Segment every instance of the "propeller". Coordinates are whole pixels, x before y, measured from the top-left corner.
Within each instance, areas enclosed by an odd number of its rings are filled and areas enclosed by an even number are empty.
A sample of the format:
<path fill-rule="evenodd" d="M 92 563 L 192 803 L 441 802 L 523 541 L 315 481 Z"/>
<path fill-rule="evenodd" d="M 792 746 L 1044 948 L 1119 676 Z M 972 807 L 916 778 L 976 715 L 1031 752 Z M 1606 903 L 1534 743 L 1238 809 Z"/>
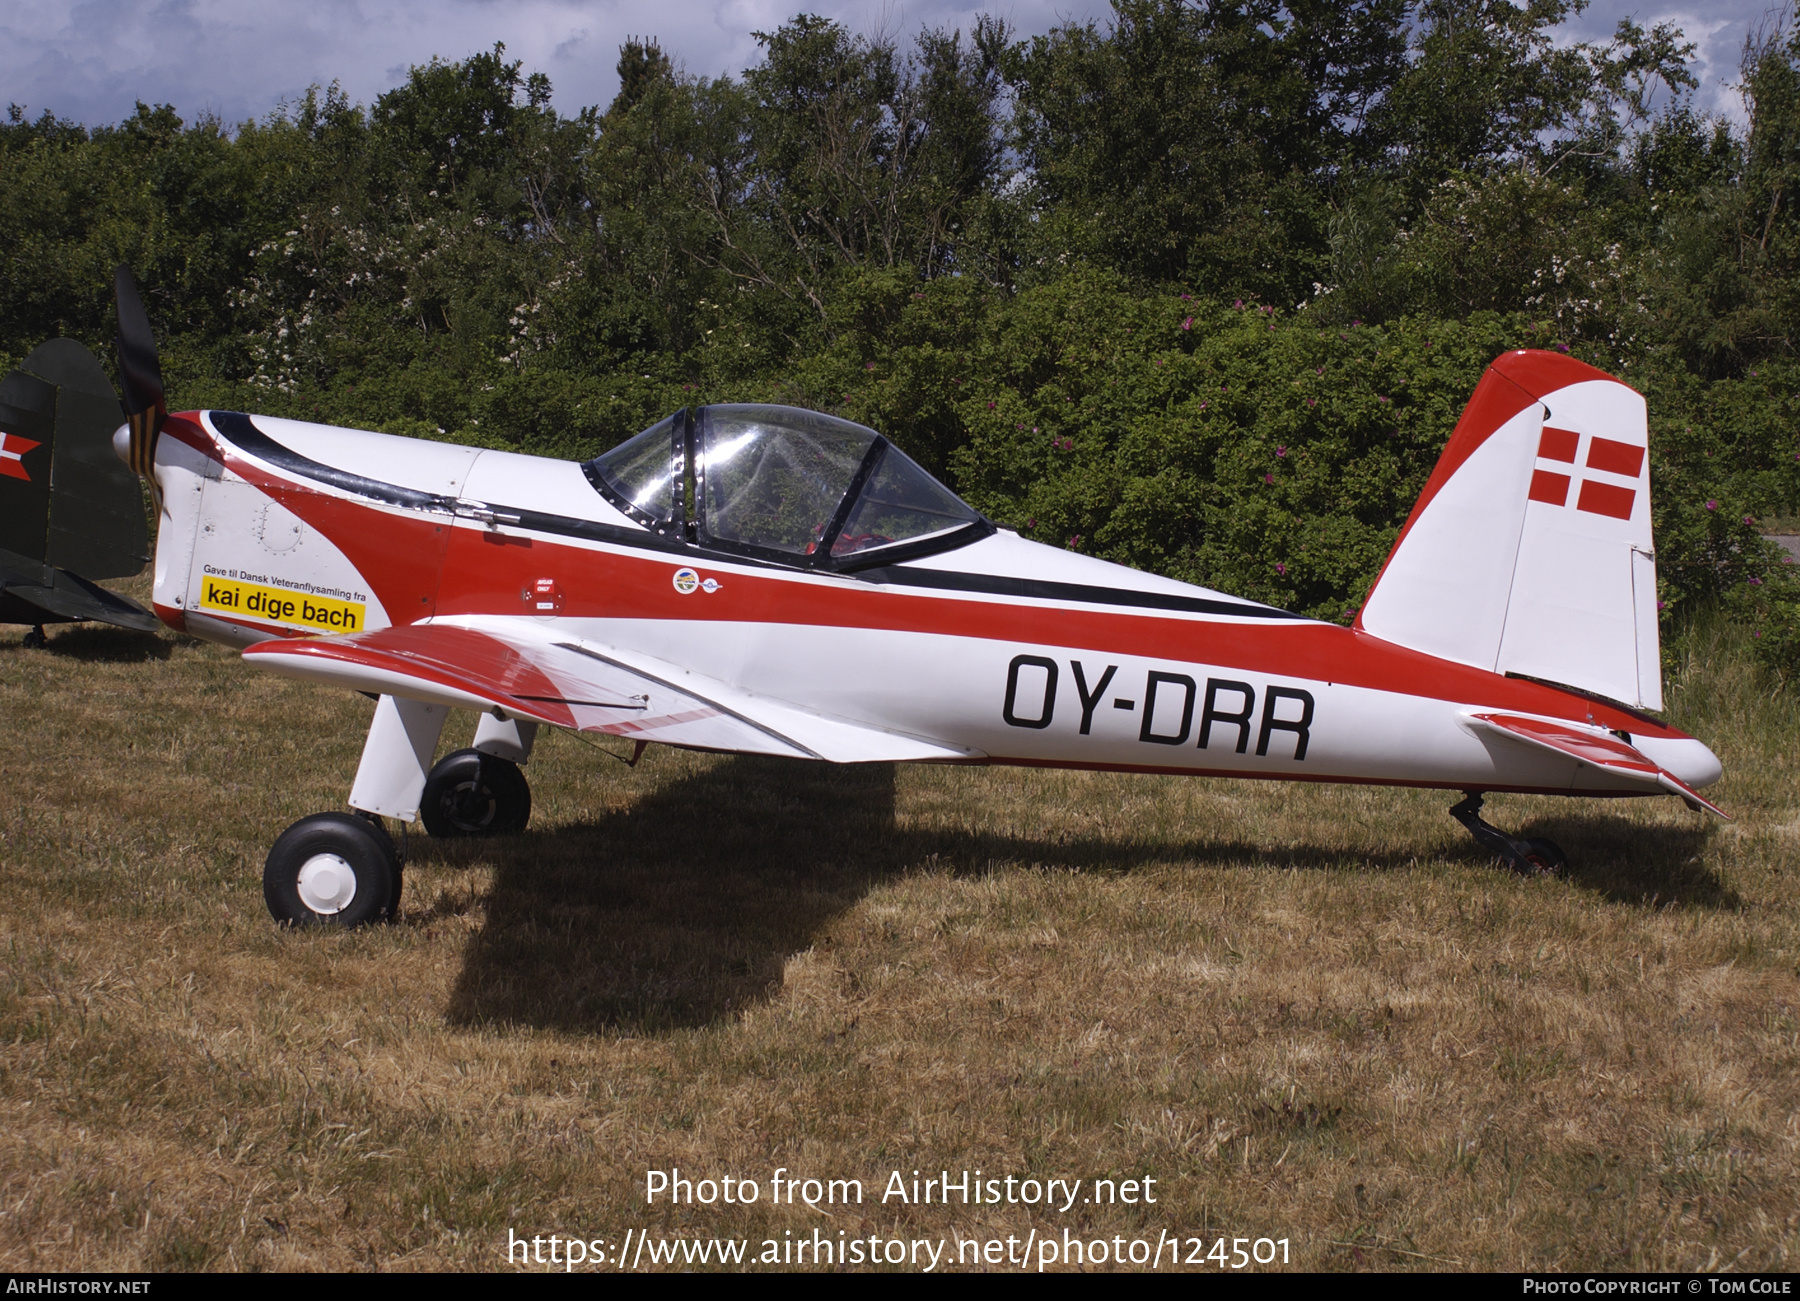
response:
<path fill-rule="evenodd" d="M 128 463 L 131 469 L 149 482 L 160 511 L 160 491 L 153 472 L 156 443 L 167 416 L 167 405 L 156 347 L 149 320 L 130 269 L 122 263 L 115 272 L 115 297 L 118 325 L 116 341 L 122 387 L 125 395 L 122 403 L 129 431 Z"/>

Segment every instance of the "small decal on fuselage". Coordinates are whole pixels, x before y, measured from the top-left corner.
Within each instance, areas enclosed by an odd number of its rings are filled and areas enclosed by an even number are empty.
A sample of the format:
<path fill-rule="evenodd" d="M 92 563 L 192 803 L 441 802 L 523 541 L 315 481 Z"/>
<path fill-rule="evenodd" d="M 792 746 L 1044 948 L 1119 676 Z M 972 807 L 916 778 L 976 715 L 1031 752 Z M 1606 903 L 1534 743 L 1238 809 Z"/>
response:
<path fill-rule="evenodd" d="M 1115 696 L 1111 702 L 1115 711 L 1140 712 L 1138 742 L 1172 747 L 1184 746 L 1197 737 L 1197 749 L 1231 748 L 1235 754 L 1246 754 L 1254 737 L 1256 757 L 1267 757 L 1277 732 L 1293 736 L 1293 759 L 1305 761 L 1315 712 L 1315 697 L 1302 687 L 1270 683 L 1260 693 L 1260 719 L 1258 715 L 1259 692 L 1250 682 L 1208 676 L 1203 685 L 1190 674 L 1151 668 L 1133 697 Z M 1001 712 L 1008 726 L 1034 730 L 1050 729 L 1055 717 L 1061 666 L 1049 657 L 1020 653 L 1009 663 Z M 1078 735 L 1091 736 L 1096 710 L 1119 673 L 1119 665 L 1105 665 L 1097 672 L 1077 659 L 1069 662 L 1080 710 Z"/>
<path fill-rule="evenodd" d="M 676 571 L 673 577 L 674 588 L 682 595 L 688 595 L 698 590 L 710 595 L 718 591 L 722 586 L 718 580 L 710 576 L 702 579 L 696 570 L 684 567 Z"/>

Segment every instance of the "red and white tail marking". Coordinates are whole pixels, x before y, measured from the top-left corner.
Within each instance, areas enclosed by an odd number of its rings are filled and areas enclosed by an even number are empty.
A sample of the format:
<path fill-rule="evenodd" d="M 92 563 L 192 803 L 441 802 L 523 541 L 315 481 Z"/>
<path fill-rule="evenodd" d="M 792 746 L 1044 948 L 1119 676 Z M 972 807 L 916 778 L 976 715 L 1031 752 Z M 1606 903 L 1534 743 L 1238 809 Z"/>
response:
<path fill-rule="evenodd" d="M 0 431 L 0 475 L 29 481 L 30 476 L 23 466 L 23 456 L 40 445 L 39 441 L 27 439 L 17 434 Z"/>
<path fill-rule="evenodd" d="M 1517 378 L 1548 410 L 1524 510 L 1523 526 L 1496 669 L 1560 682 L 1649 710 L 1662 708 L 1647 444 L 1647 415 L 1643 398 L 1624 384 L 1584 367 L 1587 376 L 1566 373 L 1570 362 L 1555 366 L 1519 365 Z"/>
<path fill-rule="evenodd" d="M 1628 521 L 1632 516 L 1647 451 L 1645 447 L 1596 435 L 1590 439 L 1586 460 L 1587 477 L 1577 479 L 1572 475 L 1581 436 L 1576 431 L 1544 426 L 1528 500 L 1558 507 L 1570 505 L 1576 509 Z M 1569 495 L 1573 484 L 1579 484 L 1572 502 Z"/>
<path fill-rule="evenodd" d="M 1643 398 L 1621 382 L 1569 357 L 1519 351 L 1499 358 L 1483 377 L 1365 605 L 1358 627 L 1409 648 L 1494 671 L 1540 678 L 1648 709 L 1662 708 L 1653 543 L 1651 539 L 1646 411 Z"/>

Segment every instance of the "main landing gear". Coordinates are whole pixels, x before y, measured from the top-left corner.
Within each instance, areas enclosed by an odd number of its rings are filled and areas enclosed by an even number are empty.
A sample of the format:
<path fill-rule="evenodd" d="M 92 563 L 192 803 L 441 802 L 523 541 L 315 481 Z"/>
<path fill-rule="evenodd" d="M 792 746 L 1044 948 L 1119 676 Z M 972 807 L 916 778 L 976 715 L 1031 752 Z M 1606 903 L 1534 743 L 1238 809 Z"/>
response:
<path fill-rule="evenodd" d="M 483 715 L 472 747 L 452 753 L 434 767 L 431 763 L 448 710 L 445 706 L 385 695 L 379 699 L 349 801 L 353 813 L 318 813 L 298 821 L 277 839 L 264 866 L 264 896 L 274 920 L 284 925 L 324 924 L 350 927 L 396 916 L 401 898 L 405 825 L 419 816 L 433 836 L 478 836 L 522 831 L 530 816 L 530 791 L 520 766 L 530 755 L 537 724 Z M 397 847 L 381 819 L 395 817 L 402 826 L 402 843 Z"/>
<path fill-rule="evenodd" d="M 435 765 L 426 781 L 419 815 L 427 831 L 436 838 L 471 837 L 522 832 L 529 818 L 531 805 L 529 786 L 517 763 L 470 748 L 453 752 Z"/>
<path fill-rule="evenodd" d="M 286 924 L 324 923 L 352 927 L 393 916 L 398 907 L 402 882 L 402 860 L 380 819 L 327 811 L 304 818 L 286 830 L 272 848 L 264 869 L 264 899 L 276 921 Z"/>
<path fill-rule="evenodd" d="M 1483 820 L 1480 815 L 1484 800 L 1482 792 L 1465 792 L 1465 798 L 1449 809 L 1450 814 L 1468 830 L 1475 840 L 1519 873 L 1529 876 L 1560 874 L 1566 867 L 1567 859 L 1562 849 L 1552 841 L 1540 838 L 1513 839 Z"/>

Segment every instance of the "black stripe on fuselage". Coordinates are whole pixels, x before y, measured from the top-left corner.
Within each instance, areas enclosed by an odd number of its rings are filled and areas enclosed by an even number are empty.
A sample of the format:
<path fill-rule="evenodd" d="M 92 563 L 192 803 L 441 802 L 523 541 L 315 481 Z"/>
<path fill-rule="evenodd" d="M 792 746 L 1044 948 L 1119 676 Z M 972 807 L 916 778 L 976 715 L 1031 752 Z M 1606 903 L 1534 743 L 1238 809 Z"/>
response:
<path fill-rule="evenodd" d="M 226 440 L 268 463 L 296 475 L 318 481 L 362 497 L 407 508 L 454 516 L 457 498 L 407 488 L 363 476 L 317 462 L 272 439 L 241 412 L 208 411 L 208 416 Z M 683 556 L 696 555 L 696 548 L 634 527 L 624 527 L 519 508 L 481 503 L 505 519 L 499 523 L 529 531 L 560 535 Z M 781 569 L 732 556 L 731 562 Z"/>
<path fill-rule="evenodd" d="M 889 564 L 838 575 L 872 583 L 1034 600 L 1181 612 L 1264 620 L 1314 622 L 1306 616 L 1249 602 Z M 457 499 L 391 484 L 317 462 L 277 442 L 257 427 L 248 414 L 208 410 L 209 419 L 224 439 L 271 465 L 356 495 L 402 507 L 453 515 Z M 483 502 L 510 527 L 682 557 L 692 563 L 713 562 L 786 573 L 817 572 L 735 554 L 718 552 L 639 529 Z"/>
<path fill-rule="evenodd" d="M 1163 593 L 944 570 L 901 567 L 860 570 L 855 577 L 890 584 L 1041 600 L 1165 610 L 1246 618 L 1291 621 L 1312 621 L 1305 616 L 1267 606 L 1227 600 Z"/>
<path fill-rule="evenodd" d="M 413 509 L 451 513 L 455 498 L 403 487 L 352 473 L 311 459 L 274 440 L 256 426 L 250 416 L 244 413 L 214 410 L 206 413 L 212 424 L 221 436 L 245 452 L 290 472 L 360 496 Z"/>

